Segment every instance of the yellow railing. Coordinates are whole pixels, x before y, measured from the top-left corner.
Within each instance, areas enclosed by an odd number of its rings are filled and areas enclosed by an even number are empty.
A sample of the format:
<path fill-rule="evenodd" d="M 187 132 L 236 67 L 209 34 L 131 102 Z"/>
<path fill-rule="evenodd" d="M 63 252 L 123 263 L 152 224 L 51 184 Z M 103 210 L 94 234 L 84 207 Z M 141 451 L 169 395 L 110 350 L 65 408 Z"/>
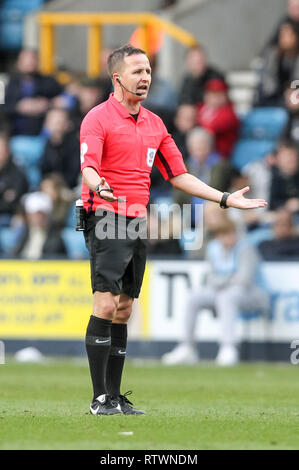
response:
<path fill-rule="evenodd" d="M 54 58 L 55 54 L 55 26 L 60 25 L 88 25 L 88 31 L 87 75 L 91 77 L 96 77 L 101 73 L 100 54 L 103 46 L 102 31 L 104 25 L 113 24 L 136 24 L 143 30 L 142 40 L 143 44 L 142 47 L 148 54 L 150 50 L 149 44 L 150 36 L 149 26 L 154 25 L 158 27 L 163 31 L 179 42 L 188 47 L 195 45 L 197 41 L 194 36 L 178 26 L 150 13 L 106 13 L 56 12 L 54 13 L 48 12 L 38 14 L 38 20 L 40 24 L 40 67 L 42 73 L 49 74 L 53 73 L 55 70 Z"/>

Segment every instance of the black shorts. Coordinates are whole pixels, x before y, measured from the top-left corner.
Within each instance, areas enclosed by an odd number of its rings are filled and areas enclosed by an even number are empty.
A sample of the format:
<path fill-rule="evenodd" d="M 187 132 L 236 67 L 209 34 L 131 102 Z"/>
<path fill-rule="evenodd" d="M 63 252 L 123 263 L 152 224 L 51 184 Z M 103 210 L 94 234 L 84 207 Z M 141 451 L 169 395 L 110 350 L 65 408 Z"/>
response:
<path fill-rule="evenodd" d="M 146 248 L 147 244 L 146 231 L 146 219 L 126 217 L 111 212 L 103 211 L 102 215 L 92 212 L 85 215 L 85 229 L 84 233 L 85 241 L 90 257 L 92 291 L 110 292 L 114 295 L 118 295 L 124 293 L 133 299 L 139 296 L 146 264 Z"/>

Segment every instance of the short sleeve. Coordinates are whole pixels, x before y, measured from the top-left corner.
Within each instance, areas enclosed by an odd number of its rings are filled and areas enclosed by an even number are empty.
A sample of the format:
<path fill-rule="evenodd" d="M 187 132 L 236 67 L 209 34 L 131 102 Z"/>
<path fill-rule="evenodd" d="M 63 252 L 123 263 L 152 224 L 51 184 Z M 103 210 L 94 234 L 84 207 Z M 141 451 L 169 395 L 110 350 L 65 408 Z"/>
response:
<path fill-rule="evenodd" d="M 85 167 L 91 167 L 95 169 L 100 174 L 101 162 L 102 154 L 105 136 L 105 132 L 101 124 L 97 115 L 93 112 L 89 112 L 85 117 L 82 122 L 80 130 L 80 149 L 81 169 L 81 173 Z"/>
<path fill-rule="evenodd" d="M 168 180 L 174 177 L 187 172 L 182 155 L 170 134 L 167 131 L 163 123 L 164 135 L 163 137 L 155 158 L 155 166 L 158 168 L 165 180 Z"/>

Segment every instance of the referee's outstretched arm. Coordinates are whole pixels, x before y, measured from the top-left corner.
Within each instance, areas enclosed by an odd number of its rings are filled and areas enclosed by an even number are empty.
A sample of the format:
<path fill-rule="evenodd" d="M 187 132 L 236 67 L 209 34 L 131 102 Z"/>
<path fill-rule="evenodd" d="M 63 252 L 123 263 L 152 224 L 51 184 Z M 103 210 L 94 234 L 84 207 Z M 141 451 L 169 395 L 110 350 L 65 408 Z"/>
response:
<path fill-rule="evenodd" d="M 114 196 L 111 192 L 107 191 L 107 192 L 103 190 L 107 189 L 111 189 L 105 178 L 100 176 L 94 168 L 90 167 L 84 167 L 82 174 L 83 178 L 83 182 L 93 191 L 99 194 L 99 191 L 101 191 L 101 198 L 106 200 L 109 202 L 115 202 L 118 198 Z"/>
<path fill-rule="evenodd" d="M 268 204 L 264 199 L 245 199 L 244 194 L 250 190 L 249 185 L 243 188 L 230 194 L 219 191 L 213 188 L 194 176 L 188 173 L 184 173 L 170 179 L 171 184 L 177 189 L 181 190 L 194 196 L 215 202 L 221 203 L 224 196 L 227 196 L 224 207 L 234 207 L 240 209 L 252 209 L 264 207 Z"/>

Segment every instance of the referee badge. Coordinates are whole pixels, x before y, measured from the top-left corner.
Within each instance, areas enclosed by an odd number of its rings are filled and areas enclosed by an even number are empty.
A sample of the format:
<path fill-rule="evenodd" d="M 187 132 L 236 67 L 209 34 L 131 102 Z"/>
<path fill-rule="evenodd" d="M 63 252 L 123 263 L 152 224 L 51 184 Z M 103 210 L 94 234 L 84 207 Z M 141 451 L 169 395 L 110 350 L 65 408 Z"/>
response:
<path fill-rule="evenodd" d="M 152 167 L 154 162 L 155 156 L 157 149 L 153 148 L 148 148 L 147 151 L 147 165 L 150 167 Z"/>

